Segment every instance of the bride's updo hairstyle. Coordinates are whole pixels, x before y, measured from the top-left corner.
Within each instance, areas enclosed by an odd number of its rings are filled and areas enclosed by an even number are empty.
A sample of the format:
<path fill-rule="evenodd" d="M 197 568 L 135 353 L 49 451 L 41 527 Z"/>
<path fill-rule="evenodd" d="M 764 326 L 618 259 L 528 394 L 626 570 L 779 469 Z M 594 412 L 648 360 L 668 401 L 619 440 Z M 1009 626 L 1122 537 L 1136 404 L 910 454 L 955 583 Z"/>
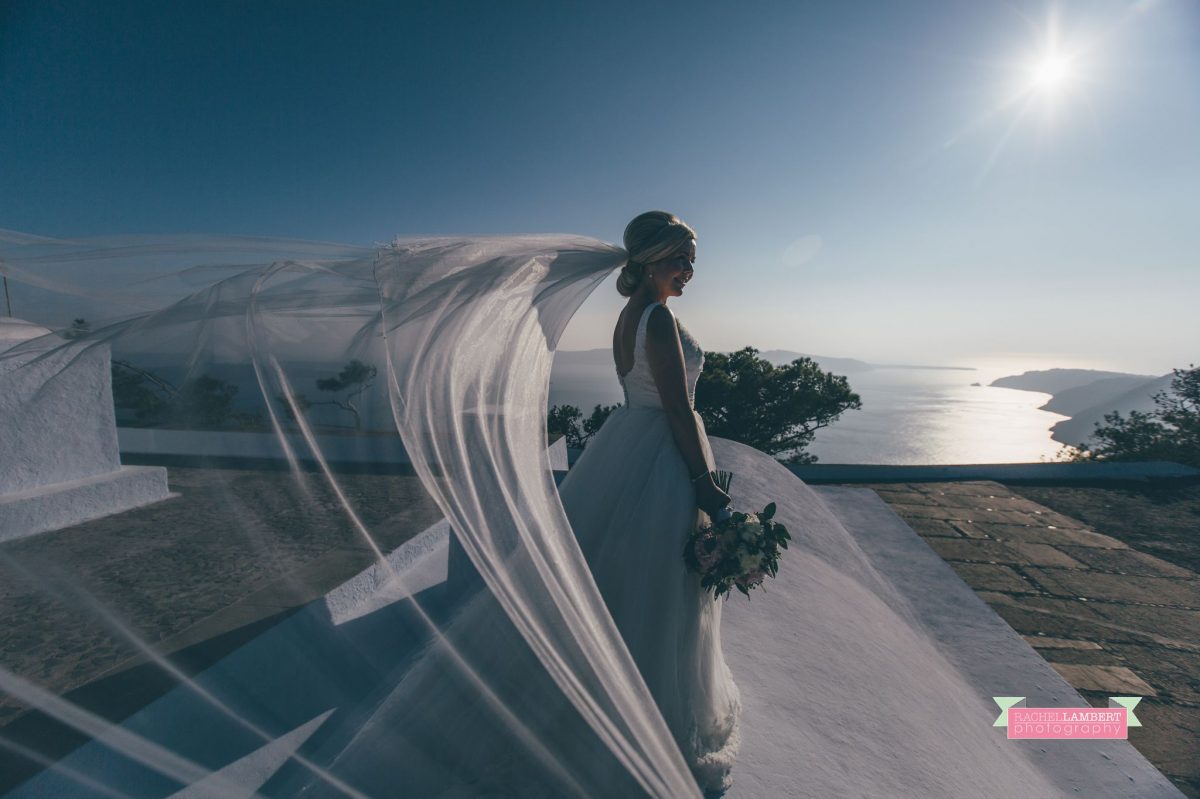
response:
<path fill-rule="evenodd" d="M 643 213 L 634 218 L 627 226 L 623 234 L 624 246 L 629 254 L 629 259 L 621 271 L 617 281 L 617 291 L 624 297 L 631 296 L 644 277 L 647 264 L 668 258 L 696 238 L 694 230 L 673 214 L 657 210 Z"/>

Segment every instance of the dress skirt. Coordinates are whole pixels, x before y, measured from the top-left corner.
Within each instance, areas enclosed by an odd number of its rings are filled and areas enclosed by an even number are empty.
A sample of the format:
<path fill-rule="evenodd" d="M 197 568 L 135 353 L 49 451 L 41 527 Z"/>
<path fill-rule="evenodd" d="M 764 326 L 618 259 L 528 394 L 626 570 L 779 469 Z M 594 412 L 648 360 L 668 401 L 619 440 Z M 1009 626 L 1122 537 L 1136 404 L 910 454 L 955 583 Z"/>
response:
<path fill-rule="evenodd" d="M 666 413 L 661 408 L 621 406 L 609 416 L 560 485 L 560 496 L 570 522 L 608 608 L 668 726 L 703 790 L 728 789 L 739 744 L 740 694 L 722 655 L 720 632 L 721 605 L 685 565 L 683 551 L 690 532 L 706 517 L 698 510 L 688 469 L 674 440 Z M 714 461 L 701 420 L 696 416 L 709 467 Z"/>

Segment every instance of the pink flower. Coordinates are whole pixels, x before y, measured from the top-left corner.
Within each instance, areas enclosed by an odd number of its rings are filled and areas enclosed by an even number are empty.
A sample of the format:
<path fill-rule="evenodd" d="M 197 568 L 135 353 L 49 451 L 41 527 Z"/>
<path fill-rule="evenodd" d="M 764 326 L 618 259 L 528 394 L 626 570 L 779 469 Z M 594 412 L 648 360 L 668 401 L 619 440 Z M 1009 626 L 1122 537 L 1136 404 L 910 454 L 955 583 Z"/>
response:
<path fill-rule="evenodd" d="M 740 585 L 747 588 L 761 584 L 766 575 L 763 570 L 756 568 L 738 578 L 736 582 Z"/>
<path fill-rule="evenodd" d="M 696 540 L 694 551 L 697 561 L 702 573 L 707 573 L 720 558 L 720 553 L 718 549 L 715 549 L 711 552 L 707 550 L 706 545 L 707 536 Z"/>

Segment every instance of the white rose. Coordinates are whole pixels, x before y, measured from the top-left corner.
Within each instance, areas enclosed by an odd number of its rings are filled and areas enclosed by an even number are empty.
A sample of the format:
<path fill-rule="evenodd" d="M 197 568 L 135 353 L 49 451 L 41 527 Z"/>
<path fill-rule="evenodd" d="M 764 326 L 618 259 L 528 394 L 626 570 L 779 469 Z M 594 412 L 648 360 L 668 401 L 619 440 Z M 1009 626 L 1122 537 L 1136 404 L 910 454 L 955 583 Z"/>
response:
<path fill-rule="evenodd" d="M 741 539 L 746 542 L 754 542 L 760 537 L 762 529 L 762 525 L 756 522 L 748 522 L 742 529 L 740 533 Z"/>

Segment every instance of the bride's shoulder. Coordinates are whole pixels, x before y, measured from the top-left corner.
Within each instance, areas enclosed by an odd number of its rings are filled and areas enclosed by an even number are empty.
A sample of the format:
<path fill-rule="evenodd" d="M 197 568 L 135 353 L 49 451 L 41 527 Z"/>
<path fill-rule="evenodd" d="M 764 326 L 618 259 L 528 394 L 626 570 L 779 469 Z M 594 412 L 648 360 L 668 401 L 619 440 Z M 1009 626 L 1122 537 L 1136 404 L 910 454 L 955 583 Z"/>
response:
<path fill-rule="evenodd" d="M 643 315 L 649 318 L 662 317 L 674 318 L 674 314 L 664 303 L 658 302 L 652 302 L 647 305 L 643 311 Z"/>
<path fill-rule="evenodd" d="M 673 313 L 664 305 L 660 303 L 655 303 L 648 308 L 646 324 L 646 331 L 647 337 L 662 339 L 672 336 L 677 327 L 676 319 Z"/>

